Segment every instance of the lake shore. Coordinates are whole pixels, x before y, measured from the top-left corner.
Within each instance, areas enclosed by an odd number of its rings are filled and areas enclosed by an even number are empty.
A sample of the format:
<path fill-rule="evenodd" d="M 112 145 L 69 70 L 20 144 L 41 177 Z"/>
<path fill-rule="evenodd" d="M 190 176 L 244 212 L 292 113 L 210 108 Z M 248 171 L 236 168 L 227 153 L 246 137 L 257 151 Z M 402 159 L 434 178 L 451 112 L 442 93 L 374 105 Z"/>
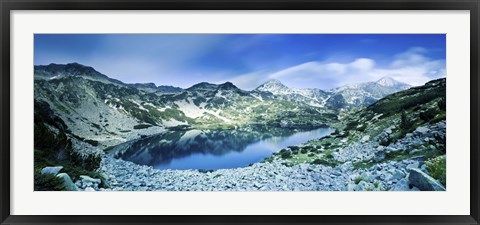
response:
<path fill-rule="evenodd" d="M 418 191 L 421 184 L 426 182 L 438 183 L 429 179 L 423 157 L 414 155 L 406 159 L 380 162 L 368 167 L 362 168 L 355 167 L 353 159 L 374 157 L 384 150 L 379 150 L 377 141 L 365 141 L 362 145 L 352 145 L 334 157 L 346 160 L 334 166 L 320 165 L 305 163 L 301 163 L 294 165 L 289 165 L 287 160 L 277 159 L 270 162 L 259 162 L 247 167 L 230 169 L 221 169 L 212 171 L 186 170 L 159 170 L 149 166 L 144 166 L 112 157 L 106 154 L 102 156 L 102 163 L 99 172 L 103 174 L 107 183 L 110 188 L 96 188 L 97 191 L 387 191 Z M 422 145 L 428 142 L 433 135 L 445 136 L 445 121 L 419 128 L 412 133 L 408 134 L 392 146 L 398 152 L 404 152 L 409 144 Z M 92 187 L 78 183 L 79 188 L 83 190 L 88 189 L 92 191 Z"/>

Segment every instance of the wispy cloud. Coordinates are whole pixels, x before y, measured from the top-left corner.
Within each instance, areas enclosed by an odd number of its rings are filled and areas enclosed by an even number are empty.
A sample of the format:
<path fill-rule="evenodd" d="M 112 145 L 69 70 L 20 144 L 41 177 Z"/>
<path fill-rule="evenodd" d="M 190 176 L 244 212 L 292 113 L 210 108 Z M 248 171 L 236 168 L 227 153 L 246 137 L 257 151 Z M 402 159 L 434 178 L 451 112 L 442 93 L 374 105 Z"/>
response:
<path fill-rule="evenodd" d="M 269 73 L 264 73 L 256 72 L 238 76 L 232 79 L 233 83 L 244 88 L 250 88 L 259 84 L 269 79 L 277 79 L 289 86 L 303 88 L 314 88 L 329 89 L 341 86 L 347 84 L 374 81 L 386 76 L 391 77 L 399 81 L 413 85 L 420 85 L 430 80 L 441 77 L 446 76 L 445 64 L 445 60 L 433 60 L 426 56 L 428 50 L 420 47 L 415 47 L 407 50 L 396 55 L 389 65 L 379 67 L 374 59 L 366 58 L 358 58 L 346 63 L 333 62 L 311 61 Z"/>

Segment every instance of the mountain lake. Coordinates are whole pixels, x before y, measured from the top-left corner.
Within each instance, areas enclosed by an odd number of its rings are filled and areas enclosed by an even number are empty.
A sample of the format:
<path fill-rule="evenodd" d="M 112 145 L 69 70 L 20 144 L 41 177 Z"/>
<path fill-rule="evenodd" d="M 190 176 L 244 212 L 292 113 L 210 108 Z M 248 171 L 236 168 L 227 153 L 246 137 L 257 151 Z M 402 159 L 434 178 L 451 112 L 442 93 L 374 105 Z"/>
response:
<path fill-rule="evenodd" d="M 179 131 L 169 131 L 156 135 L 124 143 L 113 148 L 110 152 L 114 157 L 133 162 L 137 164 L 153 166 L 158 169 L 175 169 L 179 170 L 194 169 L 212 170 L 216 169 L 235 168 L 248 166 L 250 164 L 258 162 L 289 146 L 295 146 L 306 142 L 310 140 L 323 137 L 332 133 L 334 129 L 326 127 L 311 129 L 273 128 L 261 126 L 251 126 L 235 129 L 213 130 L 202 130 L 198 129 Z"/>

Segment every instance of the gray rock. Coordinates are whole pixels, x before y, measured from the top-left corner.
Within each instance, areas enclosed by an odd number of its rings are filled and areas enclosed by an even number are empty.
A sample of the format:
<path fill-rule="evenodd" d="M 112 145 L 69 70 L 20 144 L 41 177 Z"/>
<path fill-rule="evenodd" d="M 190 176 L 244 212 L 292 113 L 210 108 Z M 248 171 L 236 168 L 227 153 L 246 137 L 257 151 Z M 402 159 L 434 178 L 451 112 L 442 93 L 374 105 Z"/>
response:
<path fill-rule="evenodd" d="M 409 185 L 409 181 L 405 178 L 402 179 L 393 186 L 390 190 L 391 191 L 410 191 Z"/>
<path fill-rule="evenodd" d="M 358 186 L 352 183 L 349 183 L 346 188 L 348 191 L 354 191 L 356 186 Z"/>
<path fill-rule="evenodd" d="M 85 190 L 85 191 L 90 192 L 95 192 L 95 189 L 91 187 L 87 187 Z"/>
<path fill-rule="evenodd" d="M 380 152 L 376 152 L 374 157 L 373 158 L 374 161 L 376 162 L 380 162 L 384 160 L 386 155 L 385 156 L 385 152 L 383 151 L 378 151 Z"/>
<path fill-rule="evenodd" d="M 414 168 L 410 170 L 409 179 L 410 184 L 418 188 L 423 191 L 445 191 L 445 188 L 433 178 L 419 169 L 418 168 Z"/>
<path fill-rule="evenodd" d="M 405 177 L 405 173 L 404 173 L 401 171 L 400 170 L 396 170 L 392 175 L 391 179 L 394 180 L 399 180 Z"/>
<path fill-rule="evenodd" d="M 390 147 L 390 146 L 386 148 L 386 151 L 389 152 L 395 152 L 401 150 L 393 147 Z"/>
<path fill-rule="evenodd" d="M 80 177 L 83 183 L 90 183 L 88 182 L 92 183 L 101 184 L 101 180 L 99 179 L 92 178 L 86 175 L 81 175 Z"/>
<path fill-rule="evenodd" d="M 425 127 L 418 127 L 414 132 L 422 134 L 425 134 L 429 132 L 430 130 L 429 128 Z"/>
<path fill-rule="evenodd" d="M 406 170 L 409 170 L 413 168 L 418 168 L 420 163 L 417 161 L 414 162 L 409 164 L 408 164 L 406 168 L 408 169 Z"/>
<path fill-rule="evenodd" d="M 410 151 L 409 154 L 412 155 L 416 154 L 417 153 L 422 151 L 419 149 L 414 149 Z"/>
<path fill-rule="evenodd" d="M 427 172 L 426 166 L 427 168 L 426 164 L 423 164 L 420 168 L 423 172 Z"/>
<path fill-rule="evenodd" d="M 370 136 L 368 135 L 364 135 L 366 136 L 362 137 L 361 141 L 362 143 L 366 142 L 370 140 Z"/>
<path fill-rule="evenodd" d="M 65 173 L 61 173 L 56 175 L 56 177 L 60 178 L 63 182 L 64 186 L 64 189 L 67 191 L 78 191 L 77 185 L 74 183 L 73 182 L 69 175 Z"/>
<path fill-rule="evenodd" d="M 331 174 L 337 176 L 341 176 L 342 175 L 339 171 L 335 170 L 333 170 L 332 169 Z"/>
<path fill-rule="evenodd" d="M 356 191 L 373 191 L 375 188 L 373 184 L 363 181 L 360 181 L 359 184 L 356 185 L 353 190 Z"/>
<path fill-rule="evenodd" d="M 422 155 L 421 155 L 414 157 L 410 158 L 410 160 L 414 160 L 417 161 L 422 162 L 426 160 L 426 156 Z"/>
<path fill-rule="evenodd" d="M 56 166 L 54 167 L 46 167 L 41 170 L 41 174 L 50 174 L 57 175 L 62 168 L 63 170 L 63 166 Z"/>

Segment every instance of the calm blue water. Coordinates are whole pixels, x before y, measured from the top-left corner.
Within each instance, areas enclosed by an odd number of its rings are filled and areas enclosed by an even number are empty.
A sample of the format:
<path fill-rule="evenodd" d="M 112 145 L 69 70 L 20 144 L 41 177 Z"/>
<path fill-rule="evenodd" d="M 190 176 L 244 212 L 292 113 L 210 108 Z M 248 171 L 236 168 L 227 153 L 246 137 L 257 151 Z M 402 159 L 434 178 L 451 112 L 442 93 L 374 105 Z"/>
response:
<path fill-rule="evenodd" d="M 298 145 L 306 142 L 309 140 L 319 138 L 328 135 L 334 131 L 332 128 L 321 128 L 307 131 L 303 130 L 257 127 L 249 127 L 236 130 L 203 130 L 171 131 L 155 136 L 136 141 L 120 148 L 126 149 L 125 151 L 114 153 L 116 157 L 139 164 L 150 165 L 160 169 L 216 169 L 244 167 L 252 163 L 258 162 L 288 146 Z"/>

